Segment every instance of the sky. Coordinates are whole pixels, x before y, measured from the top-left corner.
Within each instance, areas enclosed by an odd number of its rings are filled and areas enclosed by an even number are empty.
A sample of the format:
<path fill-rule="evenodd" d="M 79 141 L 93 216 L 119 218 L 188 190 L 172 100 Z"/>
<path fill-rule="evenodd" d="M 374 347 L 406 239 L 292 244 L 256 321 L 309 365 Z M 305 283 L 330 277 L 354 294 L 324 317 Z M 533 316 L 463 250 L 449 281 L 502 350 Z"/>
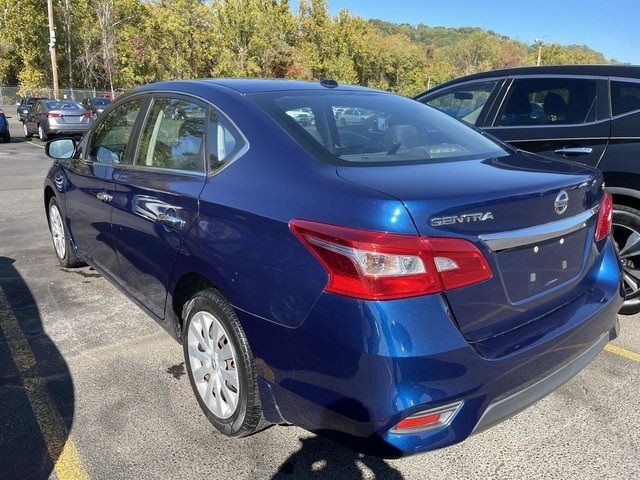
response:
<path fill-rule="evenodd" d="M 413 0 L 328 0 L 330 11 L 336 14 L 342 7 L 364 18 L 376 18 L 399 23 L 417 24 L 422 23 L 431 26 L 460 27 L 467 26 L 478 26 L 531 44 L 535 38 L 541 38 L 545 43 L 585 44 L 611 58 L 627 63 L 640 64 L 640 0 L 530 0 L 523 2 L 515 0 Z"/>

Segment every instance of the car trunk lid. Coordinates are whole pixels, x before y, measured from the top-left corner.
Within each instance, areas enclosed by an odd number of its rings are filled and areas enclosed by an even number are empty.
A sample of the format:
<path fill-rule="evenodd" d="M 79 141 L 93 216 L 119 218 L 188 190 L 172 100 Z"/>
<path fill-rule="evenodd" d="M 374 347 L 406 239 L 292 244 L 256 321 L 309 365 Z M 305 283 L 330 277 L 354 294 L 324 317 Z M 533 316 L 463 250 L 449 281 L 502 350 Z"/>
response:
<path fill-rule="evenodd" d="M 504 333 L 558 308 L 565 303 L 584 294 L 591 286 L 581 280 L 591 260 L 594 226 L 601 195 L 602 176 L 594 170 L 571 162 L 550 161 L 519 153 L 514 155 L 492 159 L 436 162 L 430 164 L 374 167 L 338 167 L 338 174 L 346 179 L 392 195 L 403 202 L 412 216 L 420 235 L 436 237 L 458 237 L 470 240 L 484 253 L 494 273 L 491 279 L 481 283 L 444 292 L 460 329 L 467 340 L 473 342 Z"/>

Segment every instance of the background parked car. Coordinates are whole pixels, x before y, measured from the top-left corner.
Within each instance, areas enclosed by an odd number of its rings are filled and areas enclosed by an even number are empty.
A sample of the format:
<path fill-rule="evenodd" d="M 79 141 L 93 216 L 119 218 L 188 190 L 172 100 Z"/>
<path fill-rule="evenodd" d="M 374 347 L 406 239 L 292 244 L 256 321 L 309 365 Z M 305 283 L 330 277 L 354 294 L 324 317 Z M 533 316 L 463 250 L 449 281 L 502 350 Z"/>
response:
<path fill-rule="evenodd" d="M 32 107 L 35 103 L 37 101 L 46 97 L 24 97 L 17 105 L 17 111 L 18 119 L 22 122 L 29 112 Z"/>
<path fill-rule="evenodd" d="M 102 97 L 95 97 L 91 98 L 85 98 L 82 103 L 82 106 L 86 109 L 90 111 L 96 116 L 103 112 L 104 110 L 112 101 L 110 98 Z"/>
<path fill-rule="evenodd" d="M 560 66 L 520 68 L 487 72 L 456 79 L 416 96 L 417 100 L 435 107 L 457 118 L 481 128 L 520 149 L 536 153 L 547 158 L 570 160 L 596 167 L 603 171 L 607 189 L 612 193 L 614 202 L 613 223 L 613 234 L 624 264 L 624 281 L 627 299 L 621 313 L 636 313 L 640 308 L 640 162 L 640 66 Z"/>
<path fill-rule="evenodd" d="M 34 105 L 23 121 L 23 128 L 25 137 L 30 138 L 33 134 L 37 134 L 40 140 L 44 141 L 48 140 L 50 136 L 62 134 L 68 136 L 81 136 L 87 131 L 93 122 L 93 114 L 76 101 L 68 100 L 59 101 L 49 99 L 45 100 L 38 100 Z"/>
<path fill-rule="evenodd" d="M 367 109 L 357 108 L 346 108 L 339 113 L 336 117 L 337 122 L 342 125 L 350 123 L 359 123 L 363 122 L 375 113 Z"/>
<path fill-rule="evenodd" d="M 10 136 L 9 127 L 4 111 L 0 108 L 0 140 L 4 143 L 10 143 Z"/>

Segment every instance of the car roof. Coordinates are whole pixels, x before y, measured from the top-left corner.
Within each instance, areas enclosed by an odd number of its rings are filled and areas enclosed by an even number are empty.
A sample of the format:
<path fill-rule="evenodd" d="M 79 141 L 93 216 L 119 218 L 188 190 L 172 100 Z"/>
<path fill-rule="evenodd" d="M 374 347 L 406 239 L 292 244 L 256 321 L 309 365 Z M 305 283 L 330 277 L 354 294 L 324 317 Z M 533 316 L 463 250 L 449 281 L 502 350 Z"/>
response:
<path fill-rule="evenodd" d="M 137 91 L 151 90 L 161 88 L 179 91 L 183 87 L 189 84 L 189 86 L 212 87 L 223 87 L 234 90 L 242 95 L 257 93 L 279 91 L 310 91 L 314 90 L 321 91 L 335 90 L 340 91 L 353 91 L 387 93 L 377 89 L 344 84 L 340 84 L 336 87 L 331 88 L 324 86 L 318 81 L 287 80 L 283 79 L 261 79 L 247 78 L 245 79 L 216 79 L 182 80 L 152 83 L 135 89 Z"/>
<path fill-rule="evenodd" d="M 457 78 L 439 85 L 432 90 L 439 89 L 447 86 L 454 85 L 462 81 L 506 76 L 535 75 L 585 75 L 600 76 L 640 78 L 640 66 L 636 65 L 560 65 L 558 66 L 542 66 L 522 67 L 505 69 L 488 71 Z"/>

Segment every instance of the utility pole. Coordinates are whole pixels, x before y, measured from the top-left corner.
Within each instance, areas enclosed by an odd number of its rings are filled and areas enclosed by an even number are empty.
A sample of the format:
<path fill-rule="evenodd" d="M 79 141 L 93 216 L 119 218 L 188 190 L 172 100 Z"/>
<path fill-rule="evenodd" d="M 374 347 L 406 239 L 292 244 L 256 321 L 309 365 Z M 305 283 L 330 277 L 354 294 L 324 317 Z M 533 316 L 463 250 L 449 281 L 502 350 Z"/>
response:
<path fill-rule="evenodd" d="M 53 90 L 55 99 L 60 99 L 59 89 L 56 54 L 55 47 L 56 43 L 55 32 L 53 17 L 53 11 L 52 0 L 47 0 L 48 17 L 49 29 L 49 47 L 51 58 L 52 70 Z"/>
<path fill-rule="evenodd" d="M 533 40 L 535 41 L 534 42 L 538 47 L 537 66 L 540 66 L 541 64 L 541 56 L 543 43 L 544 43 L 542 39 L 537 38 Z"/>

